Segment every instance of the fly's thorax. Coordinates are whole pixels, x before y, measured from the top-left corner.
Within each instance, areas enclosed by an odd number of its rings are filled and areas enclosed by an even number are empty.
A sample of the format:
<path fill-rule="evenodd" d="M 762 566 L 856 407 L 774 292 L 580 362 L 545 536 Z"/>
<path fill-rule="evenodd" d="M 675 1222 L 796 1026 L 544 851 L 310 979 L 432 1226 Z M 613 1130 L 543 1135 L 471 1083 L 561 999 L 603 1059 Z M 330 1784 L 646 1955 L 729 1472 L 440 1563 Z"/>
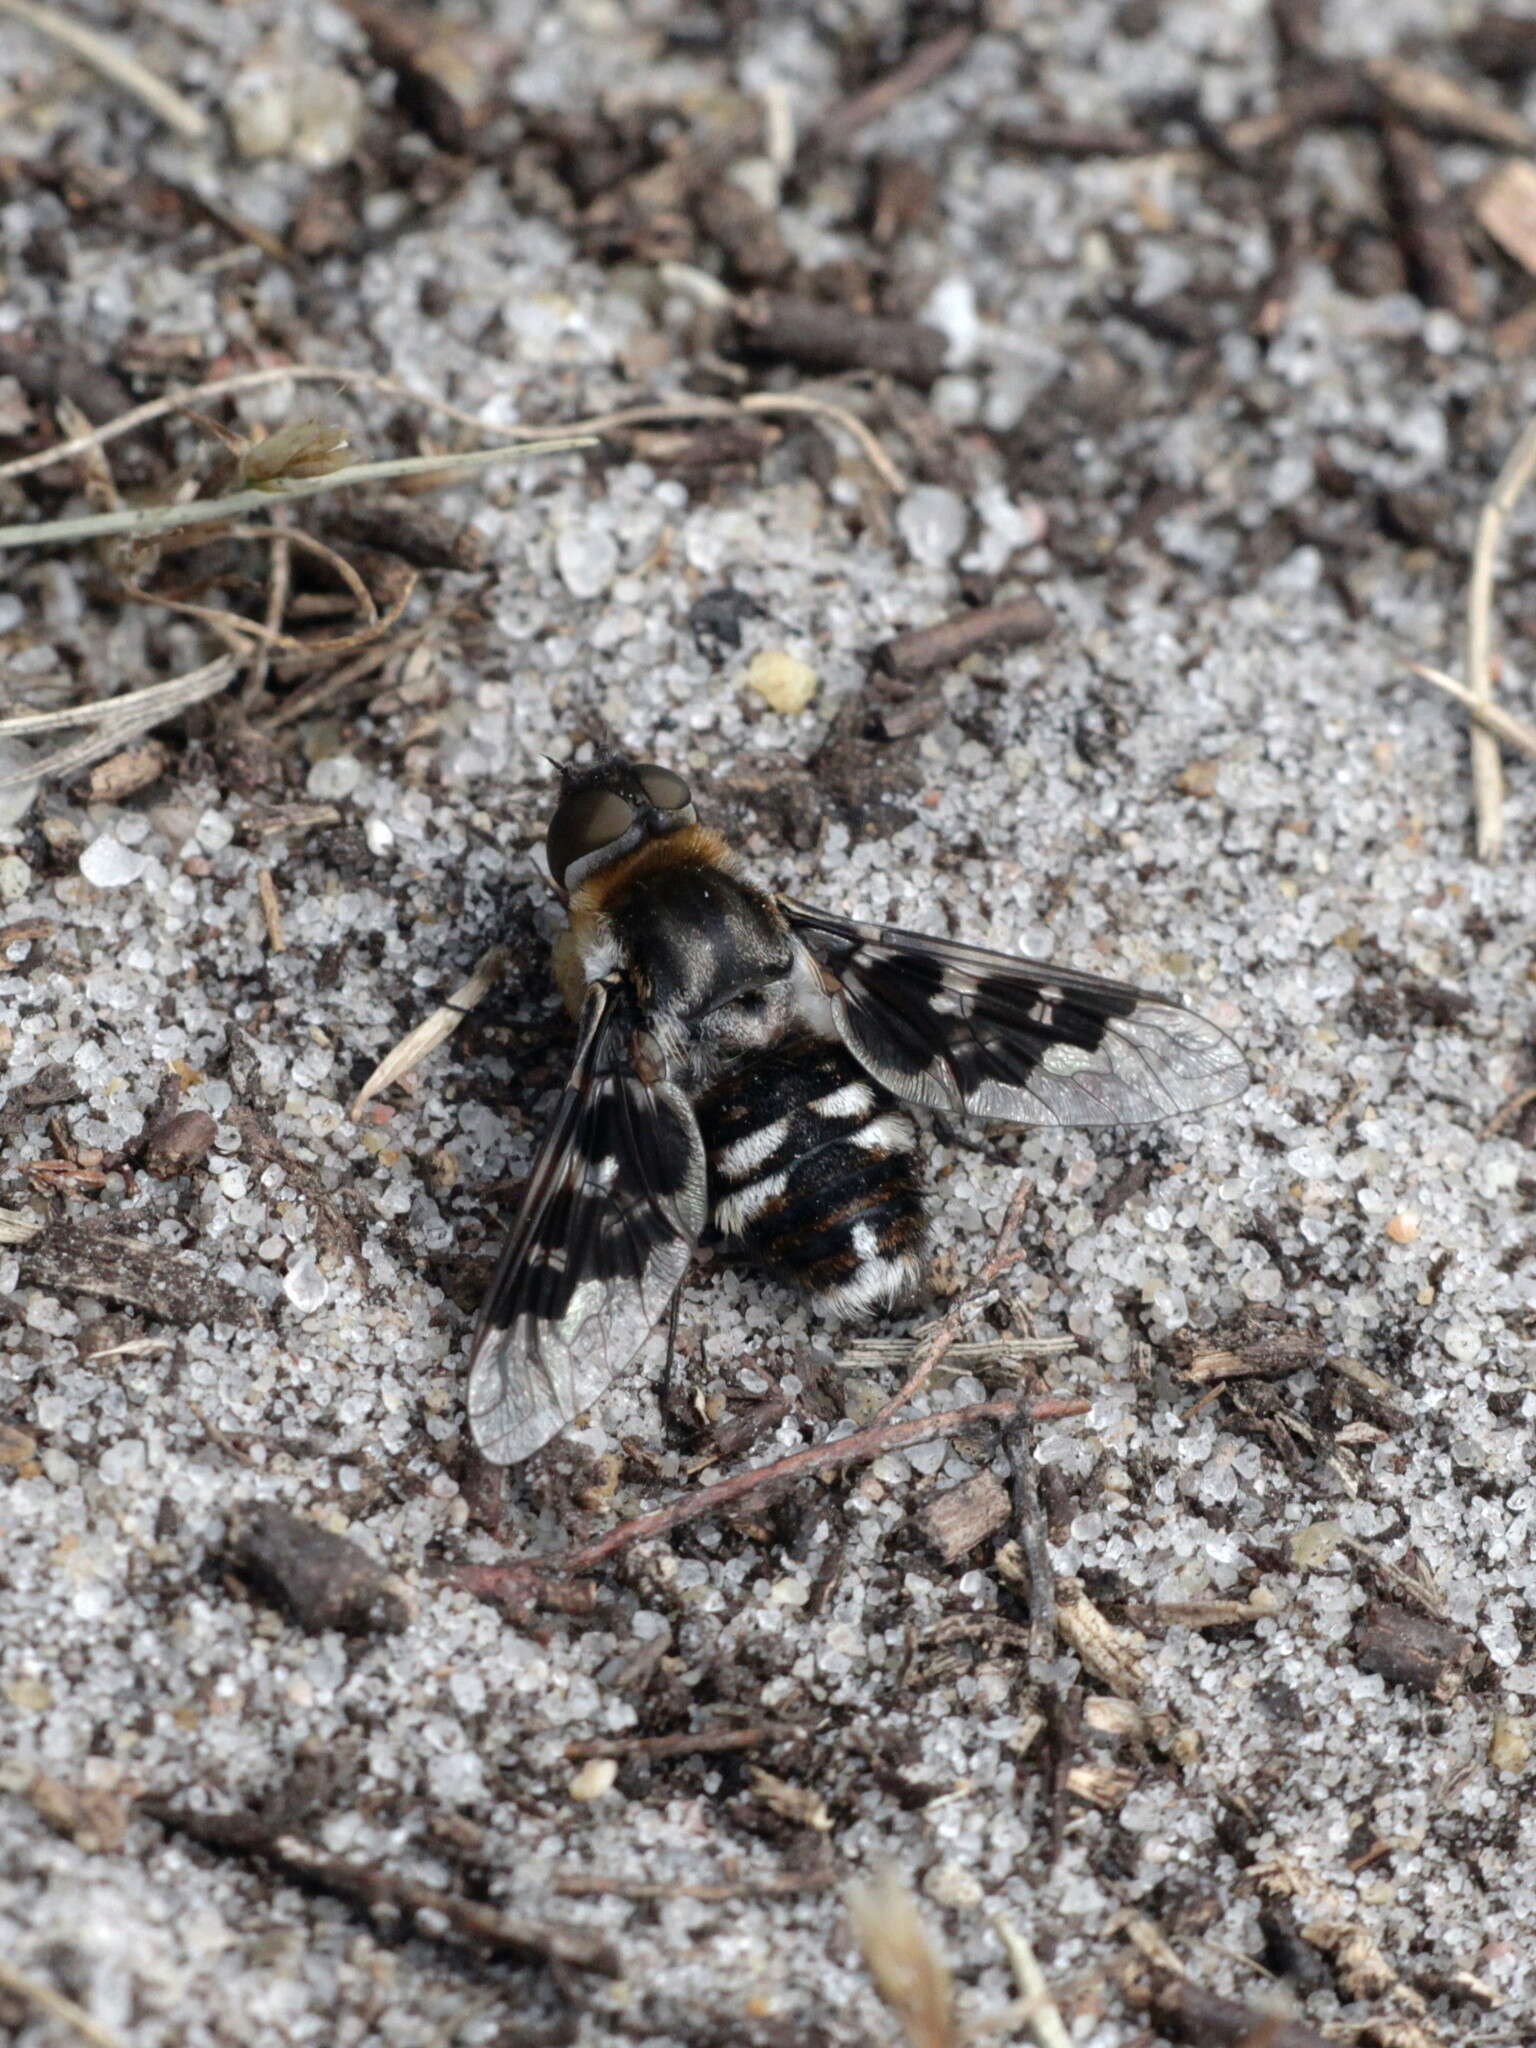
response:
<path fill-rule="evenodd" d="M 785 922 L 771 898 L 740 875 L 733 858 L 718 837 L 693 827 L 652 842 L 577 890 L 572 902 L 572 920 L 586 965 L 610 943 L 648 1016 L 673 1020 L 687 1032 L 740 1044 L 762 1043 L 765 1030 L 782 1028 L 794 950 Z"/>

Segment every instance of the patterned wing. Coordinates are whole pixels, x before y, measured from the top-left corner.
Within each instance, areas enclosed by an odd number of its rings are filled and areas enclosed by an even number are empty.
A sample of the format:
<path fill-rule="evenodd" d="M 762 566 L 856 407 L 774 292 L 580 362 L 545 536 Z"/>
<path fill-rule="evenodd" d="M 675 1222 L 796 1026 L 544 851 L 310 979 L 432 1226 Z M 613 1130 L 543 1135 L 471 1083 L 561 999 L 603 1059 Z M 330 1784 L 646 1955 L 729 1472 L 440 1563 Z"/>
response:
<path fill-rule="evenodd" d="M 676 1085 L 643 1080 L 632 1065 L 631 1044 L 638 1019 L 626 988 L 616 976 L 587 990 L 574 1069 L 537 1157 L 478 1320 L 470 1349 L 467 1406 L 473 1440 L 490 1461 L 507 1465 L 528 1458 L 598 1397 L 632 1362 L 680 1283 L 707 1216 L 705 1154 L 690 1104 Z"/>
<path fill-rule="evenodd" d="M 870 1073 L 908 1103 L 1039 1125 L 1134 1125 L 1215 1106 L 1240 1093 L 1248 1083 L 1247 1067 L 1229 1037 L 1170 997 L 1048 963 L 1023 960 L 897 928 L 857 924 L 781 898 L 780 907 L 821 973 L 838 1034 Z"/>

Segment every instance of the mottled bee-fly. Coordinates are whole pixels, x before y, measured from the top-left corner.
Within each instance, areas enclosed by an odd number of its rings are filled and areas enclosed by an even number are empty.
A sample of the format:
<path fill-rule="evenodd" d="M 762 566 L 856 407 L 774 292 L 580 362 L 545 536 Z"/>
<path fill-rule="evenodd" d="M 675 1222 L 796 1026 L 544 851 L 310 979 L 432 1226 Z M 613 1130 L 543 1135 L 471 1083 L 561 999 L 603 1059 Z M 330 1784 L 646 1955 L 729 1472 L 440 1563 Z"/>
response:
<path fill-rule="evenodd" d="M 698 822 L 688 785 L 673 771 L 608 752 L 587 767 L 565 771 L 545 850 L 569 917 L 555 948 L 555 979 L 579 1027 L 573 1069 L 537 1155 L 476 1326 L 470 1355 L 468 1409 L 475 1443 L 501 1465 L 529 1458 L 629 1367 L 679 1287 L 695 1247 L 708 1240 L 802 1286 L 819 1308 L 845 1319 L 909 1303 L 922 1290 L 927 1229 L 912 1105 L 1046 1126 L 1132 1125 L 1214 1106 L 1243 1089 L 1247 1070 L 1229 1038 L 1172 998 L 1069 969 L 822 912 L 754 886 L 721 836 Z"/>

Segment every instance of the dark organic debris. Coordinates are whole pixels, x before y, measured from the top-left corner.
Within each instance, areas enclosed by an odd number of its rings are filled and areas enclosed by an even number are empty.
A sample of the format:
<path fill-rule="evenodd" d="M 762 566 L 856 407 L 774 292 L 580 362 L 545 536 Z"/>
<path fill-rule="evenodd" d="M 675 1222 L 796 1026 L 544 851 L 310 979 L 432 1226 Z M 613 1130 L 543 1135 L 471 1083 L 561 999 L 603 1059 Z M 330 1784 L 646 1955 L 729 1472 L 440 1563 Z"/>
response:
<path fill-rule="evenodd" d="M 214 1851 L 259 1861 L 305 1888 L 362 1906 L 379 1922 L 402 1923 L 419 1938 L 477 1945 L 518 1960 L 554 1964 L 614 1977 L 621 1973 L 617 1953 L 605 1938 L 576 1927 L 540 1921 L 397 1876 L 377 1868 L 330 1855 L 293 1833 L 275 1833 L 251 1814 L 194 1812 L 166 1799 L 149 1797 L 138 1800 L 138 1809 L 165 1827 Z"/>
<path fill-rule="evenodd" d="M 788 1724 L 765 1724 L 757 1726 L 700 1729 L 656 1736 L 633 1736 L 575 1741 L 566 1746 L 565 1755 L 570 1762 L 598 1758 L 631 1759 L 642 1762 L 655 1762 L 683 1756 L 735 1753 L 770 1742 L 801 1739 L 805 1731 Z"/>
<path fill-rule="evenodd" d="M 106 1301 L 139 1308 L 154 1318 L 186 1327 L 199 1323 L 249 1325 L 259 1318 L 258 1304 L 213 1274 L 198 1256 L 122 1236 L 94 1224 L 59 1221 L 16 1250 L 25 1282 L 57 1292 L 85 1294 Z"/>
<path fill-rule="evenodd" d="M 12 1090 L 0 1112 L 0 1136 L 10 1136 L 22 1127 L 30 1113 L 36 1110 L 61 1106 L 78 1100 L 84 1093 L 71 1063 L 57 1062 L 44 1067 L 29 1081 Z M 12 942 L 18 941 L 23 934 L 17 929 L 10 934 Z"/>
<path fill-rule="evenodd" d="M 1305 2022 L 1288 2019 L 1278 2012 L 1261 2010 L 1210 1992 L 1182 1977 L 1164 1982 L 1153 1995 L 1152 2005 L 1160 2021 L 1174 2031 L 1175 2037 L 1201 2048 L 1331 2048 L 1325 2037 Z"/>
<path fill-rule="evenodd" d="M 737 343 L 744 354 L 794 363 L 815 371 L 865 370 L 901 378 L 926 388 L 943 372 L 949 343 L 942 331 L 924 322 L 859 312 L 841 304 L 760 292 L 744 302 L 738 310 Z"/>
<path fill-rule="evenodd" d="M 1360 1669 L 1380 1675 L 1389 1683 L 1422 1693 L 1443 1704 L 1449 1702 L 1462 1690 L 1473 1645 L 1459 1631 L 1392 1603 L 1376 1602 L 1365 1612 L 1354 1639 L 1354 1655 Z"/>
<path fill-rule="evenodd" d="M 385 497 L 372 501 L 362 498 L 330 512 L 326 529 L 331 536 L 389 553 L 420 569 L 472 572 L 484 566 L 486 551 L 483 537 L 471 526 L 408 498 Z"/>
<path fill-rule="evenodd" d="M 145 1168 L 158 1178 L 174 1178 L 202 1164 L 213 1148 L 218 1127 L 212 1116 L 202 1109 L 168 1110 L 153 1118 L 142 1136 Z"/>
<path fill-rule="evenodd" d="M 726 654 L 741 647 L 743 620 L 768 618 L 766 610 L 754 597 L 731 586 L 723 586 L 704 593 L 690 606 L 688 623 L 698 650 L 718 666 Z"/>
<path fill-rule="evenodd" d="M 1054 616 L 1038 599 L 1027 597 L 963 612 L 934 625 L 901 634 L 881 644 L 875 651 L 874 664 L 890 676 L 912 680 L 956 665 L 970 655 L 980 652 L 998 652 L 1047 638 L 1055 623 Z"/>
<path fill-rule="evenodd" d="M 415 1602 L 403 1581 L 352 1540 L 267 1501 L 238 1506 L 231 1516 L 225 1556 L 232 1571 L 285 1609 L 310 1634 L 334 1629 L 355 1635 L 401 1632 L 413 1618 Z"/>
<path fill-rule="evenodd" d="M 1382 123 L 1381 136 L 1399 230 L 1422 296 L 1430 304 L 1450 311 L 1467 323 L 1475 323 L 1481 315 L 1481 300 L 1466 238 L 1456 210 L 1447 193 L 1429 145 L 1406 120 L 1391 117 Z"/>

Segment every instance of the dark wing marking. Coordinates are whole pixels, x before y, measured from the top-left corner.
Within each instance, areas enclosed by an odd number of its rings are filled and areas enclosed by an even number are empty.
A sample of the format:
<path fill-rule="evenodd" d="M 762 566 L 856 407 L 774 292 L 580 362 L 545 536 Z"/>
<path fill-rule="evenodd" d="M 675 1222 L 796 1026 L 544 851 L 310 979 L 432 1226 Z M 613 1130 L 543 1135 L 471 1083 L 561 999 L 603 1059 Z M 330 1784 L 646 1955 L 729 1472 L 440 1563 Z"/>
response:
<path fill-rule="evenodd" d="M 632 997 L 616 976 L 587 990 L 572 1074 L 541 1146 L 477 1322 L 470 1350 L 467 1404 L 472 1436 L 485 1457 L 498 1464 L 518 1463 L 539 1449 L 626 1369 L 667 1307 L 706 1222 L 706 1159 L 691 1106 L 679 1088 L 664 1080 L 648 1084 L 634 1072 L 630 1048 L 638 1018 Z"/>
<path fill-rule="evenodd" d="M 823 972 L 836 1030 L 869 1073 L 910 1103 L 1033 1124 L 1077 1126 L 1138 1124 L 1208 1108 L 1239 1094 L 1248 1083 L 1247 1067 L 1229 1037 L 1172 998 L 1049 963 L 1023 960 L 897 928 L 859 924 L 780 898 L 793 931 Z"/>

